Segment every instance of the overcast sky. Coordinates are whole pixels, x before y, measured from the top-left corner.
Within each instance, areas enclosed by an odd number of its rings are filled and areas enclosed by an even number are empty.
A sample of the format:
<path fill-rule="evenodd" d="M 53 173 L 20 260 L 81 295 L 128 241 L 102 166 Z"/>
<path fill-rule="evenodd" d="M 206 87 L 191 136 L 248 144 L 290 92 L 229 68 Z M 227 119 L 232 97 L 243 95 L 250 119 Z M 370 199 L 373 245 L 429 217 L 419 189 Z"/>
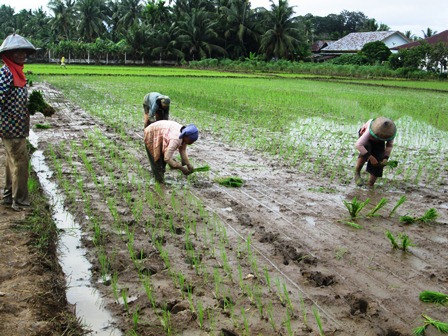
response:
<path fill-rule="evenodd" d="M 329 14 L 338 14 L 343 10 L 363 12 L 368 18 L 374 18 L 379 23 L 383 23 L 387 25 L 393 30 L 404 32 L 409 30 L 417 36 L 423 37 L 422 30 L 426 31 L 428 27 L 434 31 L 441 32 L 448 29 L 448 0 L 337 0 L 289 0 L 289 6 L 295 6 L 296 15 L 303 15 L 310 13 L 316 16 L 325 16 Z M 22 9 L 34 9 L 41 7 L 47 11 L 48 0 L 0 0 L 0 4 L 5 4 L 14 8 L 17 13 Z M 270 9 L 271 4 L 269 0 L 250 0 L 253 8 L 261 6 Z M 278 0 L 273 1 L 278 4 Z"/>

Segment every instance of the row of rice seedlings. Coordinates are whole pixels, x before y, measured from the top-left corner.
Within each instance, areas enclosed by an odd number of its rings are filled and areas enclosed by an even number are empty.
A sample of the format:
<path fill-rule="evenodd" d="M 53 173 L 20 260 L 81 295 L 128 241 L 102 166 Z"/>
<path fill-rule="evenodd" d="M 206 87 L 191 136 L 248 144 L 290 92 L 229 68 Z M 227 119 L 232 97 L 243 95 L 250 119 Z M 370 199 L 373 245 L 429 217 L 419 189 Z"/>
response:
<path fill-rule="evenodd" d="M 405 252 L 408 251 L 409 246 L 415 246 L 412 242 L 408 235 L 404 233 L 399 233 L 397 237 L 394 234 L 387 230 L 386 232 L 386 236 L 389 240 L 391 244 L 393 249 L 400 249 Z M 397 241 L 400 240 L 400 242 Z"/>

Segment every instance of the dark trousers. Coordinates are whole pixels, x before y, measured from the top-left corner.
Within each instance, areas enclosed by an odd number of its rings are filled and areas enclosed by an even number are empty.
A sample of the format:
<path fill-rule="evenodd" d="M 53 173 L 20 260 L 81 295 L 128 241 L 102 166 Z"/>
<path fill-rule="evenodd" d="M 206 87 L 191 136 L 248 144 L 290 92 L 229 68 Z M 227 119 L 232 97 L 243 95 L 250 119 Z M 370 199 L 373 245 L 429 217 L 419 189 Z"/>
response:
<path fill-rule="evenodd" d="M 364 148 L 366 148 L 368 152 L 365 156 L 365 157 L 369 157 L 371 155 L 375 157 L 380 164 L 384 158 L 385 148 L 385 142 L 383 141 L 369 141 L 368 145 Z M 374 166 L 368 161 L 366 169 L 367 172 L 377 177 L 382 177 L 383 173 L 383 169 L 384 167 L 382 165 Z"/>
<path fill-rule="evenodd" d="M 154 157 L 151 154 L 146 146 L 145 147 L 146 151 L 149 159 L 152 171 L 154 175 L 155 179 L 158 183 L 164 183 L 164 176 L 166 169 L 166 163 L 162 154 L 159 159 L 160 160 L 154 161 Z"/>

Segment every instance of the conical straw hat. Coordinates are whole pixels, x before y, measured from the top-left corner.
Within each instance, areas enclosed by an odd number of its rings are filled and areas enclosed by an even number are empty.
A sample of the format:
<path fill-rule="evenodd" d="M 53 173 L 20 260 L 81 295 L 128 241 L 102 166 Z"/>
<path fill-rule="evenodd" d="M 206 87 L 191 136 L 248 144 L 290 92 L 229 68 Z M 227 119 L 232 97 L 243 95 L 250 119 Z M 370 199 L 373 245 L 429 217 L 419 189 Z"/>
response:
<path fill-rule="evenodd" d="M 396 127 L 393 121 L 390 119 L 383 117 L 379 117 L 374 119 L 373 119 L 370 125 L 370 134 L 376 139 L 383 141 L 389 141 L 394 139 L 396 135 Z"/>

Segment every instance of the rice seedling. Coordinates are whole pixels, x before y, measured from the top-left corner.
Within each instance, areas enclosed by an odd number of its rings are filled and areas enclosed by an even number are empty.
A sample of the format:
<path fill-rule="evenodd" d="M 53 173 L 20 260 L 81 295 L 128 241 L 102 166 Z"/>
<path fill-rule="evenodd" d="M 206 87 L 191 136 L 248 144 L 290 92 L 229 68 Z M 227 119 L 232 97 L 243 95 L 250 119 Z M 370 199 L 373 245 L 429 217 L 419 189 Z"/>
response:
<path fill-rule="evenodd" d="M 362 226 L 354 222 L 348 221 L 341 221 L 345 224 L 353 228 L 357 229 L 361 229 L 362 227 Z"/>
<path fill-rule="evenodd" d="M 198 321 L 200 328 L 202 329 L 204 325 L 204 309 L 201 301 L 198 301 L 197 306 L 197 310 L 196 308 L 197 313 Z"/>
<path fill-rule="evenodd" d="M 206 172 L 210 171 L 210 166 L 207 165 L 205 166 L 198 167 L 193 169 L 193 173 L 200 172 Z"/>
<path fill-rule="evenodd" d="M 379 216 L 376 213 L 387 204 L 387 200 L 386 198 L 382 198 L 376 206 L 366 214 L 366 218 L 367 217 Z"/>
<path fill-rule="evenodd" d="M 385 166 L 393 168 L 396 168 L 398 165 L 398 161 L 396 160 L 389 160 L 385 165 Z"/>
<path fill-rule="evenodd" d="M 398 234 L 396 238 L 390 231 L 386 231 L 386 236 L 389 240 L 391 243 L 393 249 L 400 249 L 404 251 L 407 251 L 410 246 L 415 246 L 407 235 L 403 233 Z M 399 244 L 397 240 L 401 240 Z"/>
<path fill-rule="evenodd" d="M 166 309 L 166 306 L 162 311 L 162 316 L 160 317 L 159 318 L 162 326 L 167 335 L 172 335 L 172 330 L 171 315 L 170 311 Z"/>
<path fill-rule="evenodd" d="M 277 330 L 276 322 L 273 315 L 273 309 L 272 302 L 269 302 L 267 308 L 267 313 L 269 322 L 274 332 L 278 331 Z"/>
<path fill-rule="evenodd" d="M 360 212 L 370 201 L 370 199 L 368 198 L 363 202 L 357 200 L 356 195 L 351 202 L 346 201 L 344 200 L 343 202 L 344 204 L 347 208 L 352 219 L 353 218 L 357 218 Z"/>
<path fill-rule="evenodd" d="M 390 217 L 395 213 L 399 206 L 403 204 L 406 200 L 406 196 L 402 195 L 404 196 L 401 196 L 399 200 L 398 200 L 396 204 L 393 208 L 389 214 L 389 218 Z"/>
<path fill-rule="evenodd" d="M 424 336 L 426 332 L 427 327 L 432 326 L 438 331 L 441 333 L 446 334 L 448 333 L 448 323 L 436 320 L 424 314 L 423 315 L 424 321 L 424 325 L 422 326 L 416 327 L 413 331 L 414 335 L 419 336 Z"/>
<path fill-rule="evenodd" d="M 49 124 L 36 124 L 33 126 L 37 129 L 50 129 L 52 126 Z"/>
<path fill-rule="evenodd" d="M 241 313 L 243 320 L 244 327 L 245 331 L 245 335 L 250 335 L 249 328 L 249 322 L 246 316 L 245 310 L 244 307 L 241 307 Z"/>
<path fill-rule="evenodd" d="M 424 215 L 420 217 L 415 217 L 407 215 L 403 216 L 400 217 L 400 222 L 402 222 L 406 224 L 412 224 L 416 222 L 430 223 L 434 221 L 438 216 L 437 210 L 434 208 L 430 208 L 430 209 L 426 211 Z"/>
<path fill-rule="evenodd" d="M 241 178 L 233 176 L 229 177 L 227 177 L 215 178 L 214 181 L 221 185 L 228 187 L 241 187 L 244 183 L 245 181 Z"/>
<path fill-rule="evenodd" d="M 323 328 L 322 323 L 318 310 L 316 306 L 313 306 L 312 308 L 313 314 L 315 318 L 316 322 L 318 326 L 319 332 L 319 336 L 324 336 Z"/>
<path fill-rule="evenodd" d="M 291 321 L 291 317 L 288 308 L 286 311 L 286 316 L 284 322 L 283 320 L 283 325 L 284 325 L 287 332 L 287 335 L 291 335 L 290 336 L 294 335 L 294 333 L 292 329 Z"/>
<path fill-rule="evenodd" d="M 140 310 L 138 306 L 137 306 L 135 310 L 134 310 L 132 314 L 133 326 L 134 332 L 137 329 L 140 315 Z"/>
<path fill-rule="evenodd" d="M 426 290 L 426 291 L 421 292 L 419 295 L 419 299 L 424 302 L 441 304 L 444 305 L 444 304 L 448 304 L 448 295 L 440 292 Z"/>

